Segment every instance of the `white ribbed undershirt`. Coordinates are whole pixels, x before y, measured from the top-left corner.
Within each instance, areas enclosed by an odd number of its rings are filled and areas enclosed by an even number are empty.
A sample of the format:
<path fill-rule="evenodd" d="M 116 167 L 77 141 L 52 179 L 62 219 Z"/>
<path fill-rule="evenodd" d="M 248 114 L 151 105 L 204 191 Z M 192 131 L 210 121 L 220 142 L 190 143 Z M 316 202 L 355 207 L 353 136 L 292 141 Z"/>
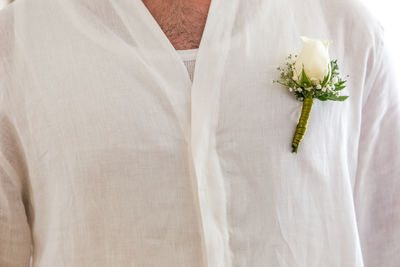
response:
<path fill-rule="evenodd" d="M 176 50 L 181 57 L 188 71 L 191 80 L 193 83 L 193 79 L 195 64 L 196 58 L 198 50 L 198 48 L 194 49 L 178 50 Z"/>

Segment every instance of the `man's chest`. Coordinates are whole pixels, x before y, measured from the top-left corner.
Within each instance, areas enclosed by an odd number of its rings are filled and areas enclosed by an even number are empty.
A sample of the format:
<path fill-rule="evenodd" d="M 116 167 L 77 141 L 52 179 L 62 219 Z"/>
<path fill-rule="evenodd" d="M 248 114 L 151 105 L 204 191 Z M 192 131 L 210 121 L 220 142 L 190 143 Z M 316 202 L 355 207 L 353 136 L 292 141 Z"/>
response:
<path fill-rule="evenodd" d="M 177 1 L 167 1 L 155 4 L 151 1 L 143 1 L 149 11 L 158 24 L 162 31 L 174 47 L 176 49 L 180 50 L 197 48 L 199 46 L 206 21 L 209 7 L 209 1 L 204 1 L 204 3 L 196 4 L 191 3 L 192 1 L 185 2 Z"/>

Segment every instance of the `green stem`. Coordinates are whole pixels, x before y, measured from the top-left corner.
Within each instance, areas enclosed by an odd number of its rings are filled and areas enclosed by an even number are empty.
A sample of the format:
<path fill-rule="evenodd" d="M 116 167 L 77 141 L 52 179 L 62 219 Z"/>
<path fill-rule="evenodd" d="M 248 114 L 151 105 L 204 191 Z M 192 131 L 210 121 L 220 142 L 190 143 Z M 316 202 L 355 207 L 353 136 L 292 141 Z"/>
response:
<path fill-rule="evenodd" d="M 305 133 L 307 124 L 311 111 L 311 110 L 313 103 L 313 98 L 311 97 L 307 97 L 303 99 L 303 104 L 300 118 L 296 128 L 292 143 L 292 148 L 293 148 L 292 152 L 297 152 L 298 147 Z"/>

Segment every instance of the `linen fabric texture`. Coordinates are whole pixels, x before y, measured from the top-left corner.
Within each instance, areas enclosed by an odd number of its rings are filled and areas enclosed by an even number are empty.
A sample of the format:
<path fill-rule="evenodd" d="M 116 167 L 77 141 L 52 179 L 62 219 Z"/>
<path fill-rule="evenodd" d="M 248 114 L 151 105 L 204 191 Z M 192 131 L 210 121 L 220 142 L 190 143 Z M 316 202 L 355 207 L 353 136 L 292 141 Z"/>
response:
<path fill-rule="evenodd" d="M 257 0 L 212 0 L 196 60 L 193 83 L 181 58 L 143 3 L 136 0 L 18 0 L 0 12 L 0 267 L 133 267 L 400 267 L 400 153 L 400 114 L 399 85 L 381 25 L 358 1 L 294 0 L 267 1 Z M 288 90 L 271 81 L 280 77 L 276 67 L 282 64 L 289 53 L 299 53 L 302 36 L 332 40 L 329 50 L 332 59 L 337 59 L 342 75 L 351 75 L 342 94 L 351 96 L 344 102 L 314 101 L 307 131 L 297 154 L 291 152 L 291 141 L 302 106 Z"/>

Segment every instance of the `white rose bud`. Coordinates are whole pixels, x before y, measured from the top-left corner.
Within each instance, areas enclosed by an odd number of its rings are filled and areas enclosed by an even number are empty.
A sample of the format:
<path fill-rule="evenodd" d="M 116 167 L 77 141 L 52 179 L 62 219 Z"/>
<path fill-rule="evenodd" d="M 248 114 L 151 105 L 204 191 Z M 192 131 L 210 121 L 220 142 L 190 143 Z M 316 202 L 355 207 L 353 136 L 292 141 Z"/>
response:
<path fill-rule="evenodd" d="M 325 40 L 312 39 L 307 37 L 302 36 L 301 38 L 303 41 L 303 47 L 300 53 L 296 59 L 293 79 L 297 80 L 302 73 L 303 65 L 305 73 L 312 83 L 317 84 L 323 82 L 324 78 L 330 71 L 330 60 L 328 51 L 328 47 L 330 42 Z"/>

